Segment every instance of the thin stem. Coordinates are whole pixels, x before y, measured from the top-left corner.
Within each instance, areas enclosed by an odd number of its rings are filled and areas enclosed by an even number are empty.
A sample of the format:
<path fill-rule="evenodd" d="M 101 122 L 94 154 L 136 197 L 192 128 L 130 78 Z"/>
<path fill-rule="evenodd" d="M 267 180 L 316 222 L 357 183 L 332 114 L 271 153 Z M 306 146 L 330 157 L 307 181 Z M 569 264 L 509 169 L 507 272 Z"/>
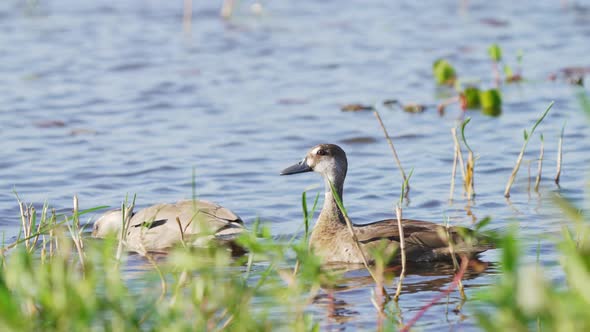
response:
<path fill-rule="evenodd" d="M 184 232 L 181 222 L 178 216 L 176 217 L 176 221 L 180 231 L 180 237 L 181 235 L 180 241 L 181 239 L 181 245 L 182 243 L 183 247 L 186 247 Z"/>
<path fill-rule="evenodd" d="M 456 132 L 456 128 L 451 128 L 451 130 L 455 144 L 455 145 L 457 148 L 459 162 L 462 175 L 462 176 L 465 182 L 465 176 L 466 178 L 465 171 L 464 160 L 462 154 Z"/>
<path fill-rule="evenodd" d="M 555 182 L 558 186 L 560 180 L 562 161 L 562 152 L 563 138 L 564 134 L 565 124 L 562 128 L 559 140 L 558 147 L 557 165 L 557 169 L 556 173 Z"/>
<path fill-rule="evenodd" d="M 515 166 L 509 179 L 505 189 L 504 195 L 506 198 L 510 197 L 510 190 L 515 178 L 518 171 L 523 158 L 526 147 L 536 128 L 540 124 L 554 104 L 553 100 L 549 105 L 545 111 L 541 116 L 536 122 L 529 133 L 525 132 L 525 140 L 522 147 L 520 152 Z"/>
<path fill-rule="evenodd" d="M 136 195 L 135 194 L 132 202 L 130 206 L 126 206 L 127 198 L 125 203 L 123 203 L 121 208 L 122 214 L 122 222 L 123 224 L 121 230 L 121 234 L 119 240 L 116 257 L 116 260 L 119 261 L 122 255 L 123 250 L 123 246 L 126 240 L 127 233 L 130 226 L 130 222 L 135 204 Z"/>
<path fill-rule="evenodd" d="M 538 191 L 541 179 L 542 171 L 542 167 L 544 155 L 544 141 L 542 133 L 540 137 L 541 139 L 540 154 L 538 162 L 538 168 L 534 189 L 537 193 Z"/>
<path fill-rule="evenodd" d="M 406 266 L 406 260 L 405 243 L 404 232 L 402 224 L 402 208 L 398 205 L 395 209 L 397 220 L 399 236 L 400 236 L 400 244 L 401 256 L 402 270 L 398 282 L 396 292 L 393 299 L 397 302 L 401 293 L 402 283 L 405 276 Z"/>
<path fill-rule="evenodd" d="M 384 133 L 386 139 L 392 151 L 395 160 L 397 164 L 403 179 L 406 184 L 406 196 L 409 192 L 410 188 L 409 183 L 407 183 L 407 178 L 397 154 L 391 138 L 388 133 L 379 114 L 377 110 L 373 110 L 374 113 Z"/>
<path fill-rule="evenodd" d="M 459 148 L 457 144 L 455 142 L 454 149 L 454 153 L 453 164 L 451 180 L 450 192 L 450 196 L 449 198 L 451 202 L 453 199 L 455 183 L 456 174 L 458 159 L 459 152 Z"/>

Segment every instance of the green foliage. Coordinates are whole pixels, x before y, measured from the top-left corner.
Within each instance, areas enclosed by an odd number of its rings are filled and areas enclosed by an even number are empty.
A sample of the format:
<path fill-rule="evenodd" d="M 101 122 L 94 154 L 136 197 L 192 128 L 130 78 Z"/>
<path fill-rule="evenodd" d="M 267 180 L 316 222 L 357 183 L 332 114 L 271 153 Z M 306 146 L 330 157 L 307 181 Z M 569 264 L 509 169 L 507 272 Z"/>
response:
<path fill-rule="evenodd" d="M 470 86 L 465 88 L 462 94 L 465 101 L 465 107 L 468 109 L 475 109 L 480 107 L 481 105 L 480 96 L 480 92 L 479 88 L 472 86 Z"/>
<path fill-rule="evenodd" d="M 433 74 L 438 85 L 453 85 L 458 77 L 454 68 L 447 60 L 443 59 L 439 59 L 434 62 L 433 67 Z"/>
<path fill-rule="evenodd" d="M 555 195 L 553 201 L 568 222 L 564 222 L 560 238 L 551 240 L 558 250 L 562 278 L 551 281 L 545 276 L 539 258 L 541 251 L 539 241 L 537 245 L 537 263 L 522 263 L 522 242 L 517 235 L 515 226 L 502 237 L 501 246 L 503 250 L 501 264 L 502 272 L 499 283 L 481 293 L 480 298 L 486 306 L 485 312 L 481 309 L 476 312 L 476 317 L 481 327 L 488 331 L 528 331 L 534 328 L 538 331 L 590 331 L 590 287 L 590 240 L 587 236 L 590 232 L 589 220 L 582 209 L 563 197 Z M 552 107 L 553 101 L 535 124 L 525 139 L 528 140 Z"/>
<path fill-rule="evenodd" d="M 521 264 L 522 246 L 514 228 L 502 238 L 501 246 L 503 250 L 502 259 L 502 272 L 499 283 L 480 294 L 480 298 L 488 306 L 484 313 L 481 309 L 475 314 L 479 323 L 486 331 L 499 331 L 503 330 L 520 331 L 527 331 L 537 325 L 537 330 L 552 331 L 585 331 L 590 329 L 590 316 L 587 311 L 590 306 L 590 292 L 587 286 L 590 281 L 590 244 L 586 241 L 573 241 L 574 237 L 569 229 L 564 228 L 561 239 L 556 241 L 561 257 L 561 266 L 566 278 L 566 287 L 563 287 L 562 282 L 551 282 L 545 277 L 542 265 L 529 263 Z"/>
<path fill-rule="evenodd" d="M 500 62 L 502 59 L 502 51 L 499 45 L 497 44 L 492 44 L 488 49 L 488 54 L 493 62 Z"/>
<path fill-rule="evenodd" d="M 497 116 L 501 114 L 502 106 L 502 100 L 501 95 L 498 89 L 490 89 L 481 91 L 479 95 L 482 108 L 482 112 L 487 115 L 493 116 Z"/>
<path fill-rule="evenodd" d="M 236 241 L 250 253 L 242 258 L 232 258 L 229 250 L 221 246 L 202 248 L 174 248 L 163 261 L 149 254 L 143 258 L 123 255 L 122 260 L 116 260 L 118 239 L 114 237 L 105 240 L 83 239 L 81 252 L 73 234 L 79 234 L 80 229 L 77 217 L 63 216 L 64 221 L 56 221 L 55 216 L 44 213 L 41 217 L 32 217 L 28 222 L 36 224 L 41 233 L 29 235 L 29 240 L 20 239 L 2 249 L 0 259 L 0 331 L 234 331 L 273 331 L 277 330 L 316 331 L 320 325 L 306 312 L 308 304 L 322 287 L 331 287 L 340 279 L 339 274 L 325 270 L 317 256 L 310 252 L 305 240 L 292 244 L 272 239 L 269 228 L 256 223 Z M 299 273 L 287 267 L 293 263 L 293 254 L 298 261 Z M 128 272 L 126 259 L 132 262 Z M 248 262 L 246 274 L 242 264 Z M 265 261 L 253 267 L 256 261 Z"/>
<path fill-rule="evenodd" d="M 504 74 L 507 80 L 511 77 L 515 76 L 514 75 L 512 68 L 508 65 L 507 64 L 503 66 L 504 70 Z"/>
<path fill-rule="evenodd" d="M 461 127 L 461 136 L 464 143 L 467 149 L 471 152 L 473 152 L 472 151 L 467 142 L 465 135 L 465 129 L 467 125 L 471 120 L 471 118 L 469 117 L 462 122 Z"/>
<path fill-rule="evenodd" d="M 308 210 L 306 193 L 304 190 L 302 193 L 302 206 L 304 221 L 305 232 L 304 233 L 304 239 L 307 241 L 310 232 L 309 231 L 309 225 L 316 209 L 319 198 L 319 193 L 316 195 L 311 211 Z"/>

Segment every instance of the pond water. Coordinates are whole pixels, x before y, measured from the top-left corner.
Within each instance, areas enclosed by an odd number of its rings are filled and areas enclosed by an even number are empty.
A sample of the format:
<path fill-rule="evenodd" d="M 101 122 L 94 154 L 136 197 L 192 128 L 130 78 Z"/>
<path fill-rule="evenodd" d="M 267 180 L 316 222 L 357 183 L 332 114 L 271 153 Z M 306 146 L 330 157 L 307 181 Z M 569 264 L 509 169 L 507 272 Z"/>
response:
<path fill-rule="evenodd" d="M 278 176 L 281 169 L 301 159 L 310 147 L 325 142 L 340 144 L 348 154 L 349 171 L 345 189 L 345 205 L 356 223 L 392 217 L 402 180 L 379 124 L 371 112 L 341 113 L 340 106 L 357 102 L 377 105 L 406 171 L 413 169 L 410 195 L 404 206 L 404 216 L 468 226 L 487 215 L 493 218 L 490 229 L 504 230 L 511 224 L 519 225 L 521 237 L 530 240 L 526 256 L 535 260 L 537 239 L 541 239 L 541 259 L 554 279 L 557 256 L 546 236 L 558 233 L 563 219 L 549 199 L 557 192 L 582 204 L 590 156 L 588 125 L 575 96 L 576 88 L 559 75 L 561 68 L 590 65 L 590 8 L 573 1 L 479 1 L 400 2 L 382 1 L 265 1 L 260 14 L 251 11 L 251 2 L 241 1 L 230 21 L 219 18 L 219 1 L 194 1 L 191 24 L 183 24 L 182 1 L 92 1 L 55 0 L 38 3 L 10 0 L 0 2 L 0 133 L 3 157 L 0 161 L 0 230 L 14 237 L 20 224 L 14 190 L 25 202 L 48 203 L 60 209 L 70 209 L 73 194 L 78 195 L 82 209 L 102 205 L 119 206 L 126 195 L 136 193 L 139 206 L 190 198 L 193 167 L 196 173 L 197 196 L 231 207 L 250 225 L 257 217 L 268 224 L 276 235 L 292 235 L 300 229 L 302 217 L 300 198 L 305 189 L 310 197 L 323 190 L 319 175 Z M 431 73 L 432 62 L 442 56 L 454 64 L 462 77 L 481 78 L 483 86 L 492 86 L 493 77 L 486 47 L 493 43 L 501 44 L 506 62 L 515 67 L 517 51 L 522 49 L 524 83 L 503 86 L 503 115 L 494 118 L 472 111 L 466 139 L 477 155 L 475 179 L 476 199 L 470 203 L 464 198 L 459 178 L 452 203 L 448 201 L 454 148 L 450 130 L 465 116 L 456 104 L 449 107 L 441 117 L 434 107 L 449 91 L 435 87 Z M 337 318 L 329 323 L 347 330 L 375 328 L 376 312 L 369 300 L 373 287 L 362 271 L 351 275 L 351 289 L 336 294 Z M 407 276 L 400 306 L 403 319 L 407 320 L 452 282 L 452 270 L 422 265 Z M 476 328 L 468 310 L 452 313 L 461 298 L 455 291 L 448 300 L 431 308 L 417 325 L 421 330 Z M 530 143 L 509 201 L 502 193 L 523 142 L 523 129 L 531 127 L 552 99 L 556 103 Z M 545 141 L 544 179 L 538 193 L 528 190 L 528 160 L 534 182 L 541 132 Z M 470 276 L 464 281 L 468 296 L 496 280 L 497 266 Z M 430 105 L 423 114 L 411 114 L 378 106 L 387 98 Z M 561 186 L 553 182 L 560 131 L 565 124 Z M 499 250 L 491 250 L 480 256 L 483 261 L 498 262 Z M 322 317 L 327 309 L 320 300 L 309 309 Z M 556 81 L 546 79 L 557 72 Z"/>

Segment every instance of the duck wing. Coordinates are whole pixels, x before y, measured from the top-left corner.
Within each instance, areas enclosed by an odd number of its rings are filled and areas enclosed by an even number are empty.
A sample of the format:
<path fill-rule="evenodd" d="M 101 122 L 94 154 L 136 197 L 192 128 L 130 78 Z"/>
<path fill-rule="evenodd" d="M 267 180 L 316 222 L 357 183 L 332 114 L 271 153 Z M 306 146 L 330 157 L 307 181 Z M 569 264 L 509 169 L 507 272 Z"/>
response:
<path fill-rule="evenodd" d="M 383 239 L 388 239 L 396 241 L 400 241 L 400 235 L 396 219 L 387 219 L 367 224 L 359 225 L 354 225 L 355 232 L 360 242 L 366 243 Z M 445 229 L 441 226 L 431 222 L 409 219 L 402 219 L 402 225 L 404 232 L 406 243 L 417 240 L 416 237 L 420 238 L 428 234 L 438 235 L 437 229 Z M 439 246 L 434 237 L 433 239 L 425 238 L 425 245 L 430 243 L 434 246 Z"/>
<path fill-rule="evenodd" d="M 479 236 L 474 236 L 473 231 L 467 228 L 456 226 L 447 228 L 447 227 L 430 222 L 418 220 L 406 219 L 402 219 L 402 224 L 404 232 L 404 237 L 408 259 L 417 261 L 422 260 L 434 260 L 442 256 L 450 256 L 449 237 L 453 244 L 455 253 L 476 254 L 494 247 L 489 239 Z M 389 241 L 394 241 L 396 246 L 399 246 L 400 237 L 396 219 L 388 219 L 364 225 L 355 225 L 355 232 L 359 241 L 366 245 L 385 239 Z"/>

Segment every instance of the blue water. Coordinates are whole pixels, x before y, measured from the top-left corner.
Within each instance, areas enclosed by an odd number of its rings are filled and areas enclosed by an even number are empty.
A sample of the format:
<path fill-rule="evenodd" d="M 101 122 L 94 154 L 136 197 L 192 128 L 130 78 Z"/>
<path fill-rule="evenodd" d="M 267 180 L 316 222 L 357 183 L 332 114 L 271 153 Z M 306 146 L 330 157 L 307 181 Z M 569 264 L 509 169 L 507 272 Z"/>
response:
<path fill-rule="evenodd" d="M 72 196 L 78 195 L 82 209 L 100 205 L 119 206 L 126 194 L 137 194 L 139 206 L 191 197 L 192 172 L 195 168 L 198 196 L 232 208 L 250 224 L 257 217 L 270 225 L 274 234 L 294 234 L 301 224 L 300 192 L 309 189 L 312 197 L 322 189 L 318 175 L 278 176 L 280 170 L 301 159 L 309 148 L 321 142 L 339 143 L 348 153 L 349 171 L 345 189 L 346 207 L 357 223 L 392 217 L 402 180 L 377 121 L 371 112 L 343 113 L 339 107 L 349 103 L 377 105 L 407 173 L 413 168 L 410 197 L 404 206 L 404 216 L 468 226 L 487 215 L 494 219 L 489 228 L 502 230 L 512 223 L 520 225 L 521 236 L 532 241 L 525 254 L 534 260 L 537 237 L 558 233 L 563 219 L 549 198 L 556 192 L 583 204 L 590 160 L 589 127 L 575 96 L 576 87 L 567 83 L 561 72 L 564 67 L 590 66 L 590 5 L 581 2 L 451 1 L 404 3 L 385 1 L 332 1 L 262 2 L 262 14 L 251 11 L 252 1 L 241 1 L 230 21 L 219 18 L 219 1 L 193 2 L 191 24 L 183 23 L 182 1 L 94 1 L 89 3 L 69 0 L 34 2 L 7 0 L 0 3 L 0 134 L 3 157 L 0 164 L 0 229 L 10 236 L 15 235 L 20 224 L 14 190 L 24 201 L 41 204 L 46 201 L 59 209 L 70 209 Z M 464 114 L 455 104 L 449 107 L 441 117 L 434 106 L 453 91 L 435 87 L 431 74 L 432 62 L 441 56 L 454 63 L 461 77 L 481 80 L 481 87 L 492 87 L 493 76 L 486 48 L 493 42 L 503 46 L 505 62 L 515 68 L 517 51 L 522 50 L 524 83 L 503 86 L 503 114 L 495 119 L 473 111 Z M 472 117 L 466 136 L 476 155 L 476 199 L 470 203 L 462 196 L 462 182 L 458 177 L 453 202 L 448 202 L 454 144 L 449 130 L 466 116 Z M 451 282 L 452 271 L 431 269 L 431 276 L 422 272 L 408 275 L 400 307 L 405 321 Z M 350 328 L 374 329 L 376 313 L 369 300 L 372 284 L 361 282 L 359 287 L 335 295 L 343 303 L 342 320 L 327 323 Z M 474 321 L 467 310 L 455 315 L 444 303 L 431 308 L 418 325 L 421 330 L 473 328 Z M 555 105 L 532 139 L 509 201 L 503 197 L 504 188 L 523 142 L 523 129 L 530 128 L 552 99 Z M 544 178 L 539 193 L 528 190 L 527 170 L 530 161 L 533 183 L 542 132 L 545 142 Z M 410 114 L 381 106 L 387 98 L 430 105 L 423 114 Z M 495 280 L 496 267 L 465 281 L 468 295 Z M 553 183 L 559 134 L 565 123 L 563 166 L 560 188 Z M 542 237 L 543 264 L 553 264 L 558 259 L 549 241 Z M 500 252 L 493 250 L 481 256 L 483 261 L 496 262 Z M 326 308 L 319 302 L 309 308 L 321 318 Z M 452 292 L 450 306 L 460 303 L 459 295 Z"/>

